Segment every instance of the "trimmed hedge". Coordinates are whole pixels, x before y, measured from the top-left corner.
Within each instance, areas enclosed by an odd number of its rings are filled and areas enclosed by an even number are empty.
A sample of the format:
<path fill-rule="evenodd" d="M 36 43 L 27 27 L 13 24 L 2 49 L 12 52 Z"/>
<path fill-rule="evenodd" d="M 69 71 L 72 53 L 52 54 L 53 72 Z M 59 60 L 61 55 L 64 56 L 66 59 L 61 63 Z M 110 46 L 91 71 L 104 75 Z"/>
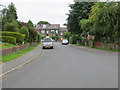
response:
<path fill-rule="evenodd" d="M 0 36 L 0 40 L 1 42 L 5 42 L 13 44 L 16 44 L 16 38 L 15 37 L 7 36 Z"/>
<path fill-rule="evenodd" d="M 24 42 L 25 35 L 23 34 L 21 34 L 17 32 L 12 32 L 4 31 L 0 31 L 0 34 L 1 32 L 2 36 L 6 36 L 15 37 L 16 39 L 16 43 L 21 44 Z"/>
<path fill-rule="evenodd" d="M 77 42 L 81 42 L 81 36 L 77 35 L 72 35 L 69 39 L 70 44 L 76 44 Z"/>

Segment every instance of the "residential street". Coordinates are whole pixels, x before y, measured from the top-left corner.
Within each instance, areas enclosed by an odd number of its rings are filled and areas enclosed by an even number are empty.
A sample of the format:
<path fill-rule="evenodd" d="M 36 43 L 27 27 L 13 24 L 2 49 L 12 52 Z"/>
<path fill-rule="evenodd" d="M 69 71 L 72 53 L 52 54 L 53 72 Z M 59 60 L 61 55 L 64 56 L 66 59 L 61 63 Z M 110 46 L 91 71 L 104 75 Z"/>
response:
<path fill-rule="evenodd" d="M 109 52 L 100 50 L 96 50 L 98 49 L 92 51 L 92 49 L 87 51 L 86 48 L 84 51 L 84 47 L 78 48 L 67 45 L 61 45 L 61 43 L 56 43 L 55 41 L 54 45 L 54 49 L 46 49 L 42 51 L 42 53 L 37 59 L 23 67 L 18 70 L 16 70 L 7 75 L 3 78 L 2 85 L 3 88 L 117 88 L 118 86 L 118 58 L 117 53 L 113 52 Z M 39 48 L 38 48 L 38 49 L 42 50 Z"/>

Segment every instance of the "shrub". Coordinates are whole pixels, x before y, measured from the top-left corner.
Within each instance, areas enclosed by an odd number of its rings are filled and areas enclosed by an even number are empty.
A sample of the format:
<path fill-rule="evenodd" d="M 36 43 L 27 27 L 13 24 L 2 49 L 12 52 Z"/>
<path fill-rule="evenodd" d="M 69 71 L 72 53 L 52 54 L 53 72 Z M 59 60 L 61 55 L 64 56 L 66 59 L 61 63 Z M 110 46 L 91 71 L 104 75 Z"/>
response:
<path fill-rule="evenodd" d="M 24 27 L 21 27 L 19 31 L 21 34 L 25 34 L 25 42 L 27 42 L 29 37 L 29 32 L 26 26 L 22 26 Z"/>
<path fill-rule="evenodd" d="M 17 32 L 12 32 L 4 31 L 0 31 L 0 33 L 4 36 L 8 36 L 15 37 L 16 38 L 16 42 L 19 44 L 21 44 L 25 41 L 24 40 L 25 35 L 23 34 L 21 34 Z"/>
<path fill-rule="evenodd" d="M 69 42 L 72 44 L 76 44 L 78 41 L 80 44 L 81 40 L 81 36 L 77 35 L 73 35 L 69 38 Z"/>
<path fill-rule="evenodd" d="M 15 37 L 7 36 L 0 36 L 0 40 L 1 42 L 5 42 L 13 44 L 16 44 L 16 38 Z"/>
<path fill-rule="evenodd" d="M 5 31 L 18 32 L 19 31 L 18 24 L 18 22 L 14 20 L 13 21 L 9 23 L 10 22 L 6 22 L 3 26 L 3 31 Z"/>
<path fill-rule="evenodd" d="M 37 42 L 40 42 L 42 38 L 42 36 L 39 32 L 38 37 L 38 38 Z"/>

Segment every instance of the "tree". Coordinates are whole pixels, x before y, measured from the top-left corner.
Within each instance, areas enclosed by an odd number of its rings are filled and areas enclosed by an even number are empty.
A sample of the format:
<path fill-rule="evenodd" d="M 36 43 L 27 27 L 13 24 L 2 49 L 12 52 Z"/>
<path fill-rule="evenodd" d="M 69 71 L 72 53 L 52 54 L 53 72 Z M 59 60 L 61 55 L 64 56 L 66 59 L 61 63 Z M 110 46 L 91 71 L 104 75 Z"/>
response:
<path fill-rule="evenodd" d="M 18 22 L 14 20 L 13 21 L 9 23 L 10 22 L 6 22 L 3 26 L 3 31 L 5 31 L 18 32 L 19 31 L 18 24 Z"/>
<path fill-rule="evenodd" d="M 49 24 L 49 22 L 47 21 L 40 21 L 36 24 Z"/>
<path fill-rule="evenodd" d="M 93 32 L 94 32 L 96 42 L 97 41 L 102 41 L 105 42 L 103 41 L 112 42 L 114 41 L 113 36 L 117 35 L 115 34 L 118 33 L 118 16 L 117 11 L 118 3 L 114 2 L 110 2 L 106 3 L 102 2 L 98 2 L 100 3 L 97 3 L 92 7 L 91 14 L 89 18 L 92 19 L 93 22 L 92 27 Z"/>
<path fill-rule="evenodd" d="M 27 24 L 27 27 L 29 31 L 29 40 L 27 41 L 31 42 L 29 43 L 37 41 L 38 37 L 38 32 L 35 28 L 31 20 L 29 20 Z"/>
<path fill-rule="evenodd" d="M 22 26 L 24 27 L 21 27 L 19 31 L 21 34 L 25 34 L 25 42 L 27 42 L 29 37 L 29 32 L 26 26 Z"/>
<path fill-rule="evenodd" d="M 17 18 L 17 12 L 15 7 L 13 3 L 12 3 L 8 5 L 8 7 L 3 9 L 2 12 L 2 26 L 3 24 L 2 30 L 7 30 L 9 31 L 10 29 L 10 32 L 13 28 L 13 32 L 14 31 L 18 31 L 18 25 L 19 27 L 17 20 L 18 16 Z M 10 28 L 11 26 L 12 28 Z M 15 25 L 16 25 L 16 26 L 15 27 Z M 9 28 L 9 26 L 10 26 L 10 27 Z M 16 29 L 17 30 L 15 30 L 15 29 Z M 8 30 L 8 29 L 9 29 L 9 30 Z"/>
<path fill-rule="evenodd" d="M 63 37 L 68 40 L 69 40 L 70 34 L 70 32 L 67 32 L 63 34 Z"/>
<path fill-rule="evenodd" d="M 13 21 L 13 20 L 17 20 L 18 16 L 17 17 L 17 12 L 14 4 L 12 2 L 11 5 L 10 3 L 6 9 L 5 7 L 2 11 L 3 16 L 3 20 L 2 24 L 3 22 L 3 26 L 5 22 L 9 22 L 9 23 Z"/>
<path fill-rule="evenodd" d="M 73 34 L 78 34 L 82 33 L 82 30 L 80 26 L 79 25 L 80 20 L 84 19 L 88 19 L 91 8 L 94 4 L 95 3 L 89 2 L 84 2 L 78 3 L 80 2 L 75 2 L 75 4 L 71 4 L 70 7 L 71 9 L 68 15 L 67 22 L 68 31 L 72 33 Z"/>

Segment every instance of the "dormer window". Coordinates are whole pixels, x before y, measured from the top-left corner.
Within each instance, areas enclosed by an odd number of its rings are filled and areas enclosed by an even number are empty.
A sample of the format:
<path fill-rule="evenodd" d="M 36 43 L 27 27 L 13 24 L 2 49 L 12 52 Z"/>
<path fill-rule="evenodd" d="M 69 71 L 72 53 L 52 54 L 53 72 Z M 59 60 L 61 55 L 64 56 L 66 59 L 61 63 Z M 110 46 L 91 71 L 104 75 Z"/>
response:
<path fill-rule="evenodd" d="M 43 28 L 46 28 L 46 25 L 43 25 Z"/>

